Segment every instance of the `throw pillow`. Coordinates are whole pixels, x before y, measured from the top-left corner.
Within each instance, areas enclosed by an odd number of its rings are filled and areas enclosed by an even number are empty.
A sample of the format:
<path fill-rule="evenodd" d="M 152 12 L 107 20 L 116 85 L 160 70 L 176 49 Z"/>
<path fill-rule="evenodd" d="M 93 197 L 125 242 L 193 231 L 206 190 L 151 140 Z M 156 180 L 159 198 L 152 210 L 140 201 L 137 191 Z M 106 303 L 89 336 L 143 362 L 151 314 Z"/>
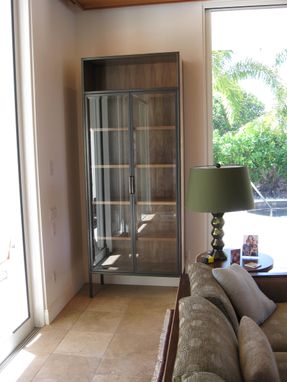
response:
<path fill-rule="evenodd" d="M 227 295 L 224 290 L 214 277 L 213 278 L 212 269 L 208 265 L 200 263 L 194 263 L 189 265 L 188 270 L 188 274 L 190 283 L 190 287 L 191 295 L 198 295 L 206 298 L 220 309 L 230 321 L 236 333 L 238 332 L 239 323 L 234 309 Z"/>
<path fill-rule="evenodd" d="M 273 312 L 276 308 L 276 304 L 265 295 L 263 293 L 259 288 L 256 283 L 248 272 L 237 264 L 232 264 L 230 268 L 216 268 L 212 270 L 213 275 L 223 288 L 230 299 L 239 317 L 240 318 L 245 315 L 253 319 L 258 324 L 263 323 Z"/>
<path fill-rule="evenodd" d="M 173 381 L 178 382 L 192 376 L 194 372 L 201 372 L 214 373 L 224 380 L 231 382 L 242 382 L 238 352 L 238 342 L 234 331 L 230 323 L 223 313 L 213 304 L 204 298 L 199 296 L 191 296 L 180 299 L 179 304 L 179 336 L 176 356 L 173 373 Z"/>
<path fill-rule="evenodd" d="M 245 382 L 280 382 L 280 379 L 275 357 L 267 338 L 260 328 L 253 320 L 246 316 L 243 316 L 241 320 L 238 333 L 239 349 L 240 363 Z"/>

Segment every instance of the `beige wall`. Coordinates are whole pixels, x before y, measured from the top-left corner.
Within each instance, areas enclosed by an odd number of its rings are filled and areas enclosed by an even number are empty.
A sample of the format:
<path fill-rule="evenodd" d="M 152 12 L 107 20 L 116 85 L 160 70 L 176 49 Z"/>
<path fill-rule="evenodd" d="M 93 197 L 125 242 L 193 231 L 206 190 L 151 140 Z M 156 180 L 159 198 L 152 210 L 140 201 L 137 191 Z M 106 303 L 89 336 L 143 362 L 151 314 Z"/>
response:
<path fill-rule="evenodd" d="M 41 217 L 43 244 L 43 261 L 46 289 L 46 314 L 50 320 L 55 316 L 78 290 L 83 282 L 80 199 L 77 132 L 77 102 L 75 40 L 75 13 L 60 0 L 31 0 L 32 33 L 34 68 L 36 127 L 39 180 Z"/>
<path fill-rule="evenodd" d="M 204 64 L 203 18 L 202 3 L 188 3 L 142 6 L 83 12 L 79 10 L 76 19 L 77 53 L 77 73 L 80 74 L 80 58 L 85 57 L 119 55 L 158 52 L 173 51 L 179 51 L 182 59 L 183 77 L 182 84 L 183 92 L 182 96 L 183 116 L 183 142 L 184 152 L 185 182 L 187 178 L 190 165 L 207 164 L 207 132 L 205 114 L 206 116 L 204 91 L 205 87 L 204 77 L 205 73 Z M 205 220 L 203 213 L 191 216 L 190 212 L 185 211 L 183 218 L 185 222 L 185 256 L 190 262 L 196 254 L 205 250 L 206 237 Z M 82 129 L 80 125 L 80 145 L 82 137 Z M 78 88 L 80 88 L 80 77 L 78 77 Z M 84 179 L 82 177 L 81 182 L 83 188 Z M 82 230 L 85 235 L 86 227 Z M 84 206 L 82 206 L 84 215 Z"/>
<path fill-rule="evenodd" d="M 132 7 L 84 12 L 70 5 L 67 0 L 30 0 L 31 5 L 35 95 L 36 131 L 39 178 L 41 219 L 43 240 L 43 262 L 46 290 L 46 312 L 49 319 L 53 319 L 87 278 L 87 265 L 85 185 L 84 169 L 81 79 L 80 58 L 91 56 L 103 56 L 172 51 L 179 51 L 182 59 L 183 77 L 182 85 L 184 168 L 184 181 L 186 181 L 189 167 L 196 164 L 205 164 L 207 160 L 207 137 L 205 99 L 203 35 L 204 28 L 201 2 Z M 185 222 L 185 257 L 190 261 L 199 252 L 205 249 L 205 221 L 203 215 L 193 216 L 185 211 L 183 218 Z"/>

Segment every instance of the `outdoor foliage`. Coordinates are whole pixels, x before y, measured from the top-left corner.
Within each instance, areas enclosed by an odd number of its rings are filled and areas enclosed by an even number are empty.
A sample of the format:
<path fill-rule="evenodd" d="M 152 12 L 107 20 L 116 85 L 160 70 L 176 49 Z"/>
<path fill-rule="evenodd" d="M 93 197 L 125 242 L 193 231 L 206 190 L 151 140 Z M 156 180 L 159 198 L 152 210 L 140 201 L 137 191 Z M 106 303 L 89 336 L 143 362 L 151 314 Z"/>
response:
<path fill-rule="evenodd" d="M 222 134 L 227 132 L 236 130 L 243 125 L 251 121 L 264 114 L 265 110 L 264 104 L 260 101 L 253 95 L 246 92 L 242 90 L 242 96 L 240 100 L 238 100 L 238 107 L 239 109 L 231 122 L 224 107 L 224 103 L 220 95 L 215 95 L 213 99 L 213 128 L 218 130 Z"/>
<path fill-rule="evenodd" d="M 267 115 L 250 122 L 236 132 L 230 132 L 220 135 L 217 129 L 214 132 L 214 155 L 215 161 L 225 165 L 232 164 L 245 165 L 249 168 L 251 179 L 257 186 L 264 196 L 273 197 L 281 197 L 287 189 L 287 134 L 285 129 L 275 123 L 273 115 Z"/>
<path fill-rule="evenodd" d="M 233 62 L 233 51 L 213 51 L 213 122 L 214 134 L 213 138 L 215 163 L 247 165 L 250 171 L 251 179 L 265 197 L 280 197 L 287 193 L 287 91 L 278 74 L 278 65 L 282 64 L 287 57 L 287 49 L 276 56 L 275 65 L 271 67 L 247 59 L 242 62 Z M 246 92 L 240 85 L 240 79 L 260 79 L 272 90 L 276 101 L 272 111 L 266 112 L 263 103 L 252 94 Z"/>

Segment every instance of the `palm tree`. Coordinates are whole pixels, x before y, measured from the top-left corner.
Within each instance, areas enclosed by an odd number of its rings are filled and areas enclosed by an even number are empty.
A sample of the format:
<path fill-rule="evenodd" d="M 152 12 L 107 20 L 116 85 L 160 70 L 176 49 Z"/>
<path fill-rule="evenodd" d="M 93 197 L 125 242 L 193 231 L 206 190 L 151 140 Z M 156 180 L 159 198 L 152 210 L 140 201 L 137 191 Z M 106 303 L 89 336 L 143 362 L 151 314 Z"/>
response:
<path fill-rule="evenodd" d="M 213 63 L 213 124 L 215 128 L 213 139 L 214 147 L 214 160 L 223 164 L 235 163 L 247 165 L 251 172 L 251 178 L 261 192 L 270 197 L 280 197 L 287 194 L 287 157 L 286 153 L 287 131 L 287 89 L 281 80 L 279 73 L 280 66 L 287 60 L 287 49 L 280 52 L 275 58 L 274 65 L 269 66 L 247 59 L 237 62 L 233 58 L 233 51 L 214 51 L 212 55 Z M 244 79 L 257 79 L 262 81 L 272 90 L 276 103 L 271 111 L 265 112 L 260 106 L 256 98 L 245 92 L 240 85 L 240 81 Z M 241 115 L 246 106 L 250 114 Z M 224 131 L 220 126 L 229 124 L 229 128 Z"/>
<path fill-rule="evenodd" d="M 263 81 L 272 91 L 276 97 L 278 114 L 282 117 L 287 117 L 286 96 L 287 92 L 285 86 L 283 86 L 278 73 L 278 67 L 287 57 L 287 50 L 276 57 L 276 65 L 270 67 L 261 63 L 248 58 L 242 61 L 234 62 L 233 58 L 234 54 L 231 50 L 212 51 L 213 90 L 213 98 L 215 102 L 220 102 L 227 119 L 230 125 L 238 127 L 238 121 L 242 125 L 251 120 L 263 114 L 262 104 L 252 95 L 244 91 L 239 82 L 245 79 L 257 79 Z M 251 103 L 257 104 L 258 108 L 254 111 L 254 115 L 250 114 L 251 119 L 246 121 L 242 115 L 242 108 L 247 106 L 246 110 L 250 110 Z M 249 97 L 249 106 L 245 103 Z"/>

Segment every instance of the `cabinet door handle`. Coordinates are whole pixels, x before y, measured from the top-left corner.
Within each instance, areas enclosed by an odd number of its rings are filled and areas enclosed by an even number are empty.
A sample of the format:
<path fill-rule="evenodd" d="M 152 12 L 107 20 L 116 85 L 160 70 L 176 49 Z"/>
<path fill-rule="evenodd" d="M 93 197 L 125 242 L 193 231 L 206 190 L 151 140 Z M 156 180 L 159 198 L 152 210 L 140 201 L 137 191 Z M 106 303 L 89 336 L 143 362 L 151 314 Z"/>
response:
<path fill-rule="evenodd" d="M 129 193 L 131 194 L 135 194 L 135 185 L 134 176 L 129 176 Z"/>

